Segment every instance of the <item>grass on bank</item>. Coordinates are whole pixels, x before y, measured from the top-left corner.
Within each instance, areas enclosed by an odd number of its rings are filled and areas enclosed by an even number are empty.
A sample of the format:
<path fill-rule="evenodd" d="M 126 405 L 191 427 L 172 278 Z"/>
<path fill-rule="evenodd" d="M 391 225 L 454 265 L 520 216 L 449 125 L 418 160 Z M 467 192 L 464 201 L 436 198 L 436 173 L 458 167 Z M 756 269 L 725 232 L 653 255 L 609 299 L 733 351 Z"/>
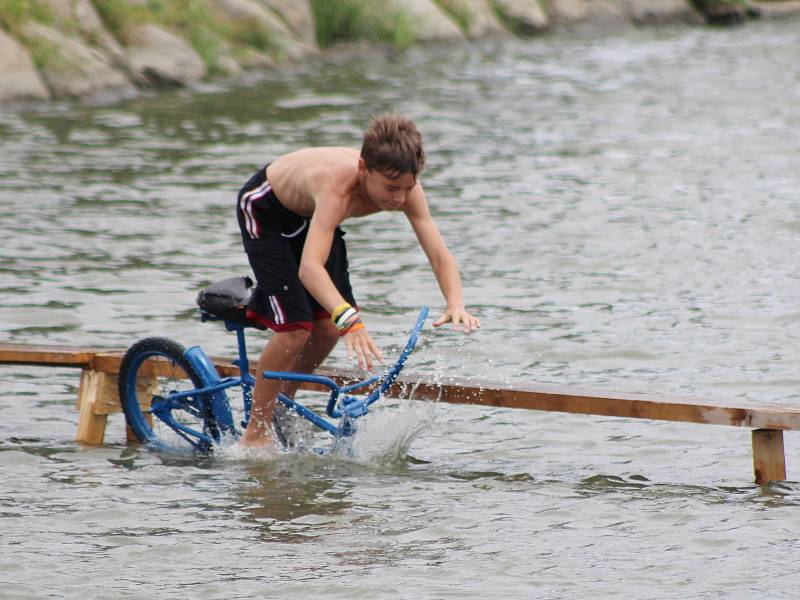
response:
<path fill-rule="evenodd" d="M 55 17 L 51 7 L 45 0 L 0 0 L 0 26 L 19 39 L 23 41 L 36 68 L 41 69 L 56 62 L 59 55 L 57 47 L 47 41 L 24 35 L 22 31 L 23 25 L 27 22 L 32 21 L 48 25 L 52 24 Z"/>
<path fill-rule="evenodd" d="M 124 0 L 93 0 L 93 4 L 98 13 L 106 26 L 115 38 L 124 42 L 127 29 L 133 26 L 140 25 L 152 21 L 152 18 L 146 6 Z"/>
<path fill-rule="evenodd" d="M 409 15 L 402 11 L 387 10 L 385 5 L 367 0 L 309 0 L 316 28 L 317 43 L 322 48 L 327 48 L 336 44 L 366 40 L 388 43 L 400 48 L 408 47 L 415 41 L 414 26 Z"/>
<path fill-rule="evenodd" d="M 0 0 L 0 25 L 6 30 L 10 32 L 15 33 L 19 31 L 19 27 L 24 23 L 31 20 L 47 24 L 51 23 L 54 18 L 51 6 L 45 1 L 41 0 Z"/>
<path fill-rule="evenodd" d="M 233 20 L 214 8 L 214 0 L 148 0 L 140 3 L 127 0 L 91 0 L 100 17 L 111 34 L 124 45 L 130 42 L 129 33 L 134 27 L 150 23 L 174 31 L 188 41 L 204 62 L 211 73 L 215 72 L 221 56 L 228 55 L 238 58 L 245 58 L 255 52 L 267 54 L 279 60 L 284 58 L 285 50 L 268 25 L 255 19 Z M 56 18 L 47 0 L 0 0 L 0 26 L 16 37 L 23 39 L 36 65 L 40 67 L 52 60 L 54 53 L 52 46 L 22 35 L 21 29 L 25 22 L 33 21 L 52 26 Z"/>
<path fill-rule="evenodd" d="M 135 4 L 125 0 L 93 0 L 94 5 L 113 34 L 124 43 L 130 27 L 147 23 L 159 25 L 177 32 L 190 43 L 212 73 L 216 70 L 219 57 L 225 54 L 241 57 L 254 50 L 281 59 L 283 51 L 274 34 L 266 25 L 254 19 L 235 21 L 226 17 L 213 9 L 213 0 L 150 0 L 142 4 Z"/>
<path fill-rule="evenodd" d="M 438 5 L 441 10 L 453 20 L 463 33 L 468 34 L 475 19 L 474 13 L 469 9 L 467 5 L 457 0 L 434 0 L 434 3 Z"/>

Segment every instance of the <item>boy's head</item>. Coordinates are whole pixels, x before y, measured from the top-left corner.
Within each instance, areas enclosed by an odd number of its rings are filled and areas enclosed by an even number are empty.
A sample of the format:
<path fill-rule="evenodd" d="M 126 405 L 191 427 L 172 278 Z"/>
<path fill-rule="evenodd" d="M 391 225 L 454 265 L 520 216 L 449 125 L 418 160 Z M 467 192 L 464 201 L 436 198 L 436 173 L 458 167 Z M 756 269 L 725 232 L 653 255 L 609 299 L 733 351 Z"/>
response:
<path fill-rule="evenodd" d="M 383 210 L 399 210 L 408 199 L 417 185 L 417 175 L 422 171 L 425 161 L 421 135 L 412 121 L 395 114 L 383 114 L 373 117 L 369 128 L 364 135 L 359 163 L 359 178 L 365 194 L 369 198 Z"/>
<path fill-rule="evenodd" d="M 425 166 L 425 153 L 422 146 L 422 137 L 414 123 L 410 120 L 397 114 L 387 113 L 374 116 L 368 129 L 364 134 L 361 151 L 361 157 L 367 170 L 372 171 L 378 171 L 393 178 L 406 174 L 412 175 L 415 179 Z"/>

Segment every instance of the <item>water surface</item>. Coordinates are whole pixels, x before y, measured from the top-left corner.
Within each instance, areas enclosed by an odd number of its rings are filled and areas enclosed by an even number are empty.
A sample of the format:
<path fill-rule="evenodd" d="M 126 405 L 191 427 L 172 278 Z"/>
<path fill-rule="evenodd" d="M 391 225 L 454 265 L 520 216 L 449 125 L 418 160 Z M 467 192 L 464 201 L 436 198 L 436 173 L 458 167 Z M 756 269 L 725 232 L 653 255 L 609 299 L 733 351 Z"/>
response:
<path fill-rule="evenodd" d="M 764 23 L 737 30 L 689 29 L 639 31 L 615 37 L 505 41 L 290 68 L 238 87 L 216 86 L 145 97 L 114 107 L 59 106 L 0 114 L 0 337 L 6 341 L 123 347 L 144 336 L 163 335 L 219 353 L 232 353 L 233 341 L 216 324 L 198 324 L 194 308 L 195 291 L 211 281 L 247 272 L 232 209 L 237 188 L 269 158 L 303 145 L 357 145 L 370 114 L 395 108 L 415 119 L 424 135 L 430 162 L 422 180 L 443 235 L 461 264 L 467 302 L 483 320 L 483 330 L 469 338 L 429 328 L 409 368 L 432 378 L 480 378 L 798 405 L 798 290 L 800 106 L 800 31 L 792 24 Z M 393 401 L 373 418 L 354 459 L 300 455 L 245 457 L 231 450 L 210 461 L 174 461 L 125 446 L 121 416 L 111 417 L 105 448 L 75 446 L 77 372 L 63 369 L 0 366 L 0 595 L 11 598 L 353 598 L 618 598 L 793 597 L 797 583 L 798 485 L 796 434 L 786 434 L 789 482 L 766 488 L 753 487 L 748 430 Z M 392 354 L 422 304 L 444 306 L 423 255 L 402 216 L 386 213 L 346 225 L 355 293 L 378 342 Z M 338 348 L 329 364 L 345 366 L 344 351 Z M 255 332 L 249 342 L 256 349 L 265 337 Z"/>

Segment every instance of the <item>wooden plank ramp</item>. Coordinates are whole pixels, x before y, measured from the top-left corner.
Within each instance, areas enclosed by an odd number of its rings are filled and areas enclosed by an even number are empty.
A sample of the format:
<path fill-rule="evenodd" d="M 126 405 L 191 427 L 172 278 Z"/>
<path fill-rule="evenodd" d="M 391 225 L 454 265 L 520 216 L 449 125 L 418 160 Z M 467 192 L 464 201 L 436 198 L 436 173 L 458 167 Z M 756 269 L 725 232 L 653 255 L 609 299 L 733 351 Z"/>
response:
<path fill-rule="evenodd" d="M 751 429 L 755 481 L 760 484 L 786 479 L 786 474 L 783 434 L 784 430 L 800 430 L 800 408 L 740 401 L 728 403 L 687 397 L 603 392 L 568 387 L 541 385 L 507 385 L 492 381 L 475 380 L 434 383 L 419 377 L 402 377 L 388 392 L 392 397 L 434 400 L 451 403 L 593 415 L 744 427 Z M 117 393 L 116 380 L 123 354 L 121 350 L 59 346 L 10 344 L 0 344 L 0 364 L 31 365 L 78 368 L 82 370 L 78 402 L 80 413 L 77 441 L 102 445 L 107 414 L 121 410 Z M 341 384 L 355 379 L 354 373 L 320 368 L 317 373 L 331 377 Z M 222 376 L 237 375 L 239 369 L 225 359 L 214 358 L 215 365 Z M 323 389 L 310 384 L 304 384 L 304 389 Z"/>

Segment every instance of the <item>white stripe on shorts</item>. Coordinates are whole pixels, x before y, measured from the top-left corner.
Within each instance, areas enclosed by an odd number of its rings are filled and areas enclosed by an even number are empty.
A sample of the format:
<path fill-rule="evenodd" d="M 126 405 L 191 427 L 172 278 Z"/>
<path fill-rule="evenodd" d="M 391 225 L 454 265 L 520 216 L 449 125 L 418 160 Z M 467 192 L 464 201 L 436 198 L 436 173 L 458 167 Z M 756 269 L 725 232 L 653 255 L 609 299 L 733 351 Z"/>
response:
<path fill-rule="evenodd" d="M 275 324 L 286 324 L 285 315 L 279 302 L 276 296 L 269 296 L 269 301 L 275 316 Z"/>
<path fill-rule="evenodd" d="M 259 237 L 258 226 L 253 210 L 253 203 L 262 198 L 271 191 L 271 184 L 266 180 L 262 185 L 243 194 L 240 204 L 242 210 L 245 218 L 246 228 L 251 238 L 256 239 Z"/>

